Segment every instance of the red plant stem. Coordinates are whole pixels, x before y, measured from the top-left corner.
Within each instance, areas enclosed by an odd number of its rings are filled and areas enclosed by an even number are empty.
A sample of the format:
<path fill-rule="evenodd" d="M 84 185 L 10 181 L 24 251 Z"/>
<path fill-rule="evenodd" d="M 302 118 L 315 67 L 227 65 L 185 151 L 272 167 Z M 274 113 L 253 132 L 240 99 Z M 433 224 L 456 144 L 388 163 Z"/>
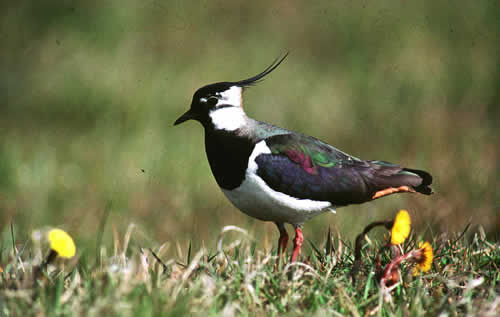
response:
<path fill-rule="evenodd" d="M 362 262 L 361 256 L 361 252 L 362 244 L 366 235 L 374 228 L 378 226 L 384 226 L 388 229 L 392 228 L 394 221 L 392 220 L 386 220 L 384 221 L 379 221 L 373 222 L 368 225 L 364 228 L 363 232 L 356 237 L 355 244 L 355 258 L 351 272 L 351 276 L 353 280 L 354 284 Z"/>
<path fill-rule="evenodd" d="M 380 280 L 380 286 L 382 287 L 386 287 L 387 282 L 392 279 L 392 273 L 395 269 L 396 271 L 401 263 L 411 258 L 414 258 L 420 255 L 421 251 L 422 250 L 418 249 L 412 251 L 405 254 L 396 256 L 386 267 L 382 276 Z"/>

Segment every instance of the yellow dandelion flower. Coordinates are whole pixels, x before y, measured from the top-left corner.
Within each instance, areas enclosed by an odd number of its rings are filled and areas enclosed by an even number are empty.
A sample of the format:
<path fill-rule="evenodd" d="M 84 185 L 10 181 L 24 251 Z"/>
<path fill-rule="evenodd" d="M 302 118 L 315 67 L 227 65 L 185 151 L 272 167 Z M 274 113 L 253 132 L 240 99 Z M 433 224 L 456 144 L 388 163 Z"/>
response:
<path fill-rule="evenodd" d="M 75 254 L 76 248 L 72 238 L 69 234 L 64 231 L 60 229 L 51 229 L 48 234 L 48 239 L 50 244 L 50 248 L 56 252 L 60 257 L 67 258 L 72 258 Z"/>
<path fill-rule="evenodd" d="M 400 210 L 396 216 L 391 232 L 391 243 L 394 245 L 398 245 L 404 242 L 409 235 L 411 227 L 411 220 L 409 214 L 406 210 Z"/>
<path fill-rule="evenodd" d="M 430 270 L 433 260 L 433 251 L 432 247 L 429 242 L 425 241 L 427 242 L 420 242 L 419 244 L 419 248 L 420 254 L 415 258 L 416 262 L 416 265 L 414 269 L 413 274 L 415 276 L 419 274 L 419 272 L 426 272 Z"/>

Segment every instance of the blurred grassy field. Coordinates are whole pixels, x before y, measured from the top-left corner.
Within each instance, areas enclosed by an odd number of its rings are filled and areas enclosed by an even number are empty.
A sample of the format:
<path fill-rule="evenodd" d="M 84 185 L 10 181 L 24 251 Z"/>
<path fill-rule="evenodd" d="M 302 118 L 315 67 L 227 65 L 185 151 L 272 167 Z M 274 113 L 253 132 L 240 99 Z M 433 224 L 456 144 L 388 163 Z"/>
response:
<path fill-rule="evenodd" d="M 325 235 L 329 224 L 348 237 L 356 235 L 367 222 L 394 214 L 400 208 L 407 208 L 418 226 L 435 232 L 460 230 L 469 222 L 483 226 L 489 235 L 498 237 L 500 230 L 499 158 L 500 154 L 500 10 L 495 1 L 468 2 L 426 1 L 367 2 L 325 1 L 313 4 L 296 1 L 212 1 L 189 3 L 181 1 L 19 1 L 0 4 L 0 197 L 1 231 L 5 236 L 13 222 L 19 239 L 27 238 L 34 229 L 57 225 L 69 230 L 79 245 L 94 245 L 105 221 L 103 242 L 111 245 L 113 228 L 122 234 L 130 223 L 136 223 L 145 236 L 141 244 L 193 240 L 193 246 L 215 248 L 216 235 L 224 225 L 235 224 L 263 237 L 257 247 L 276 243 L 276 227 L 249 218 L 234 209 L 217 188 L 205 157 L 202 128 L 193 122 L 174 128 L 173 121 L 188 108 L 194 90 L 210 82 L 244 79 L 261 71 L 284 50 L 292 52 L 286 62 L 262 84 L 247 91 L 245 108 L 250 116 L 314 136 L 360 158 L 385 160 L 432 172 L 436 194 L 430 197 L 411 195 L 392 196 L 369 204 L 339 209 L 337 215 L 325 214 L 305 225 L 305 237 L 315 240 Z"/>

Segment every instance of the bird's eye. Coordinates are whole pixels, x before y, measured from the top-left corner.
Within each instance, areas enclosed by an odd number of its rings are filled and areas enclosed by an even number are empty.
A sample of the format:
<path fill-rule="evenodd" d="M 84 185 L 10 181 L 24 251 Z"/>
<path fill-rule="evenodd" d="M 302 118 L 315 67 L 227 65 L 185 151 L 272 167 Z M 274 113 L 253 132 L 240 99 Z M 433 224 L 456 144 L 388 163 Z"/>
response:
<path fill-rule="evenodd" d="M 215 97 L 209 97 L 207 101 L 207 104 L 210 106 L 214 106 L 218 103 L 218 99 Z"/>

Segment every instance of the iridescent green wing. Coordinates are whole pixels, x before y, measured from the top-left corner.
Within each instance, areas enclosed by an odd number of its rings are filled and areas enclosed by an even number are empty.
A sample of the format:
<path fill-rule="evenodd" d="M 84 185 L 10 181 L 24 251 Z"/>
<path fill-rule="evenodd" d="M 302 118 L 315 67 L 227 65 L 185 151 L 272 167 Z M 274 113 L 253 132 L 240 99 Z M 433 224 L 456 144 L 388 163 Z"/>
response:
<path fill-rule="evenodd" d="M 339 168 L 347 165 L 351 165 L 362 161 L 343 152 L 321 141 L 314 138 L 298 134 L 287 134 L 274 136 L 266 139 L 266 144 L 271 150 L 272 154 L 285 156 L 300 166 L 306 171 L 311 174 L 317 174 L 317 167 L 332 168 Z"/>

